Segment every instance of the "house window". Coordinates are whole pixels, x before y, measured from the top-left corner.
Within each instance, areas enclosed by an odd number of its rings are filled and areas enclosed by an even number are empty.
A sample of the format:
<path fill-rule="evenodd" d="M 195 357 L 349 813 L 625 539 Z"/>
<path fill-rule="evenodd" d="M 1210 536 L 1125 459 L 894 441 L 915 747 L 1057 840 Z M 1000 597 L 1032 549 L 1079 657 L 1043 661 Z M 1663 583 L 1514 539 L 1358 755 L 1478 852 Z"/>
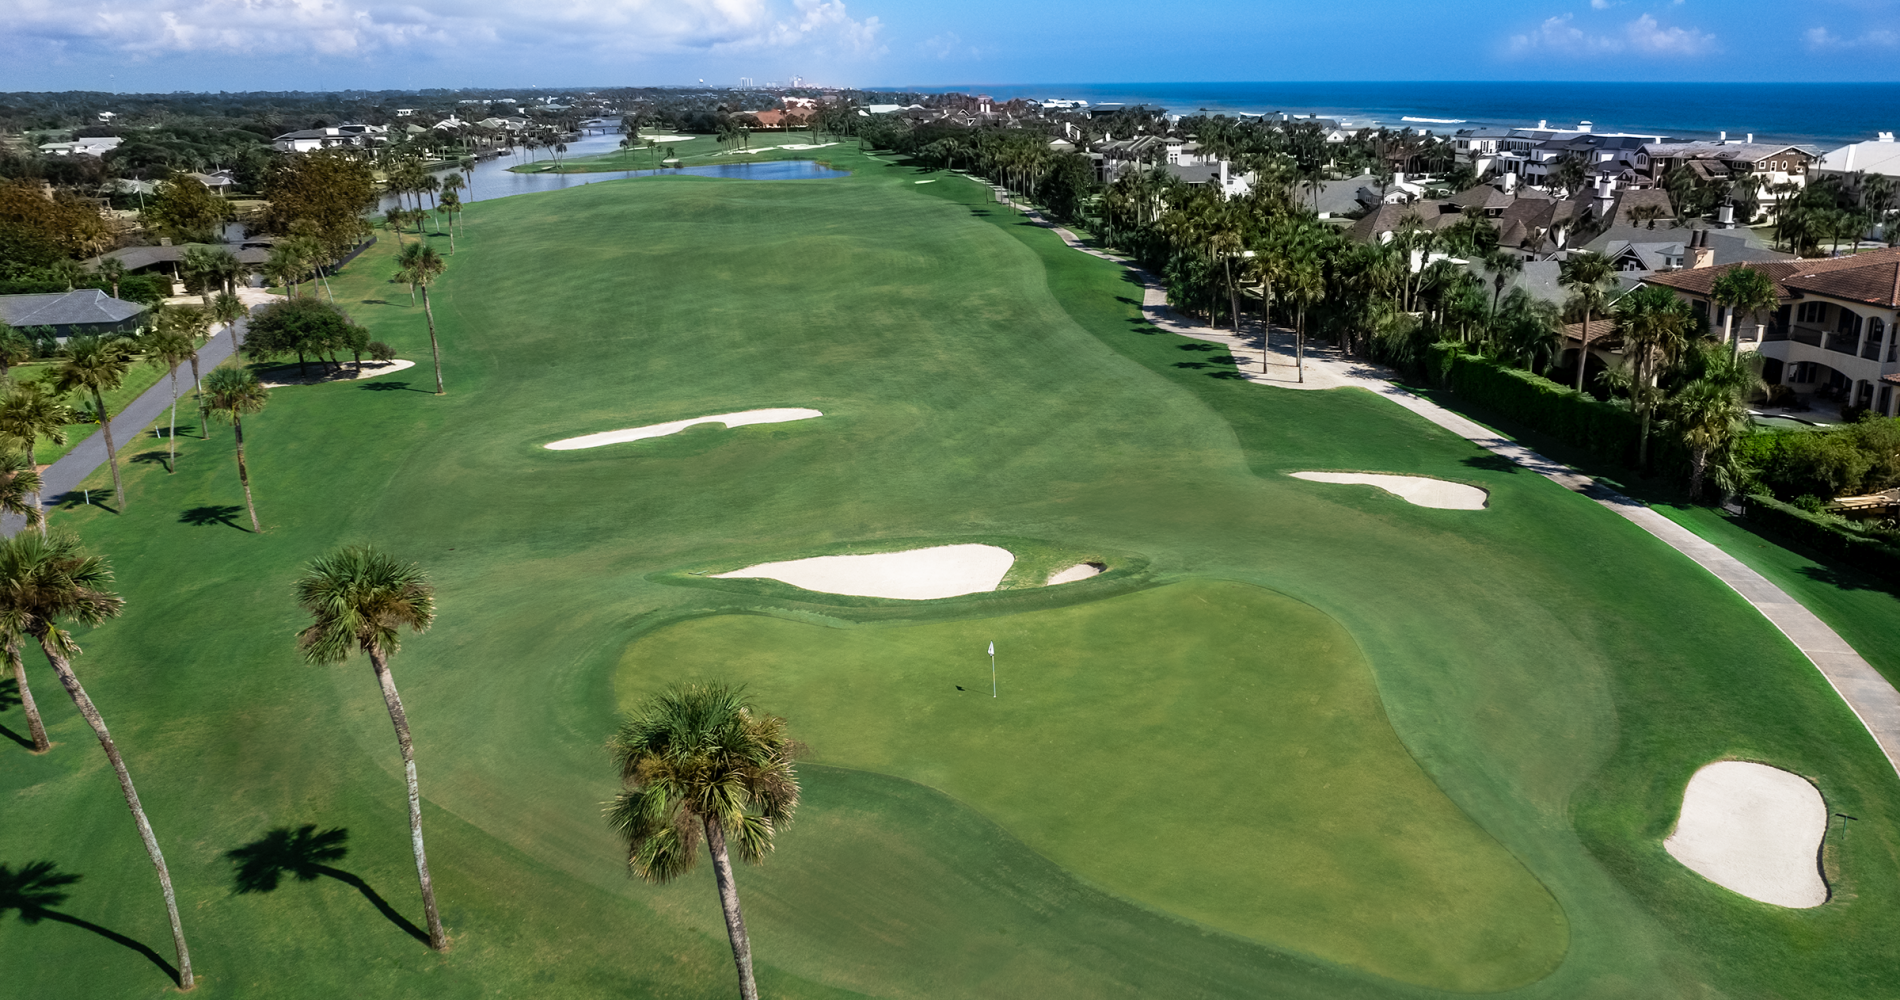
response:
<path fill-rule="evenodd" d="M 1860 318 L 1857 314 L 1850 310 L 1843 308 L 1839 310 L 1835 327 L 1836 333 L 1849 338 L 1857 337 L 1860 325 Z M 1847 349 L 1852 350 L 1851 346 Z"/>
<path fill-rule="evenodd" d="M 1825 318 L 1826 303 L 1815 301 L 1813 302 L 1804 302 L 1797 305 L 1796 321 L 1804 323 L 1823 323 Z"/>
<path fill-rule="evenodd" d="M 1862 357 L 1874 360 L 1879 360 L 1886 327 L 1882 319 L 1878 317 L 1869 317 L 1866 322 L 1866 336 L 1862 351 Z"/>

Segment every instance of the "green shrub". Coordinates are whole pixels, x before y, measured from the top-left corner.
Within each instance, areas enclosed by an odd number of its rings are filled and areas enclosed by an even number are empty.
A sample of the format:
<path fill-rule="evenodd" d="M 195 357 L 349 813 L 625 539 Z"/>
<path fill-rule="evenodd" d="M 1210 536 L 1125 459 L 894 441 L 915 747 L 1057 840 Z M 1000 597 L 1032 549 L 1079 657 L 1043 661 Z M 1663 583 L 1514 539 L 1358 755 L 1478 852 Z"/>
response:
<path fill-rule="evenodd" d="M 1852 424 L 1819 430 L 1759 431 L 1736 442 L 1737 462 L 1753 471 L 1753 478 L 1761 489 L 1786 502 L 1809 496 L 1825 499 L 1876 492 L 1900 485 L 1900 419 L 1875 417 Z"/>
<path fill-rule="evenodd" d="M 1750 495 L 1744 503 L 1745 518 L 1762 530 L 1890 581 L 1900 582 L 1900 546 L 1895 545 L 1890 532 L 1871 532 L 1857 528 L 1843 519 L 1827 514 L 1807 511 L 1764 495 Z"/>
<path fill-rule="evenodd" d="M 1442 343 L 1431 346 L 1427 365 L 1435 373 L 1444 370 L 1443 384 L 1464 401 L 1588 451 L 1599 458 L 1625 464 L 1634 463 L 1641 431 L 1639 417 L 1623 405 L 1602 402 L 1532 373 L 1459 351 L 1459 345 Z"/>

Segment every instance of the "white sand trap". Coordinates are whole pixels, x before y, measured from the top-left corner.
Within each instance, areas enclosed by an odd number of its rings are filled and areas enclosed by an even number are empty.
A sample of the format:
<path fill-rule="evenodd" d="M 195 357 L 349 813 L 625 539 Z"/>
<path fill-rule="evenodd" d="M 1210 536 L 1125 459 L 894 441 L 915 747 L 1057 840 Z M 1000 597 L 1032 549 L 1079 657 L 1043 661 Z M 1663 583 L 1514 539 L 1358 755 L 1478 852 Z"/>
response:
<path fill-rule="evenodd" d="M 936 179 L 931 179 L 918 180 L 913 183 L 917 184 L 922 184 L 935 183 Z"/>
<path fill-rule="evenodd" d="M 805 408 L 769 408 L 706 416 L 639 427 L 602 432 L 556 441 L 543 446 L 550 450 L 577 450 L 670 435 L 699 424 L 721 423 L 730 428 L 753 424 L 787 422 L 824 416 L 821 411 Z"/>
<path fill-rule="evenodd" d="M 1101 564 L 1084 562 L 1079 563 L 1059 571 L 1049 576 L 1046 581 L 1045 586 L 1055 586 L 1087 579 L 1103 572 L 1105 568 Z"/>
<path fill-rule="evenodd" d="M 654 142 L 661 143 L 680 142 L 691 141 L 696 136 L 665 135 L 667 136 L 642 136 L 641 139 L 649 139 Z"/>
<path fill-rule="evenodd" d="M 310 362 L 308 378 L 297 375 L 297 365 L 281 366 L 271 370 L 260 384 L 266 388 L 278 388 L 290 386 L 365 379 L 373 378 L 408 369 L 415 365 L 414 361 L 397 359 L 385 362 L 365 361 L 358 372 L 353 362 L 345 362 L 341 372 L 330 369 L 327 363 Z"/>
<path fill-rule="evenodd" d="M 1442 509 L 1481 510 L 1486 506 L 1487 492 L 1472 486 L 1425 477 L 1375 474 L 1314 472 L 1295 472 L 1291 476 L 1309 481 L 1373 486 L 1399 497 L 1415 505 Z"/>
<path fill-rule="evenodd" d="M 835 142 L 825 142 L 827 143 L 808 144 L 804 143 L 792 144 L 786 144 L 775 147 L 780 149 L 800 151 L 825 148 L 839 144 Z"/>
<path fill-rule="evenodd" d="M 918 600 L 944 598 L 995 590 L 1015 560 L 1007 549 L 983 544 L 958 544 L 887 553 L 818 557 L 757 565 L 714 576 L 718 578 L 770 578 L 808 590 L 833 594 Z"/>
<path fill-rule="evenodd" d="M 1686 787 L 1677 828 L 1665 841 L 1665 849 L 1682 864 L 1719 885 L 1759 901 L 1792 908 L 1816 907 L 1827 901 L 1828 889 L 1818 870 L 1818 852 L 1828 824 L 1827 806 L 1816 788 L 1800 776 L 1762 764 L 1722 760 L 1697 770 Z"/>

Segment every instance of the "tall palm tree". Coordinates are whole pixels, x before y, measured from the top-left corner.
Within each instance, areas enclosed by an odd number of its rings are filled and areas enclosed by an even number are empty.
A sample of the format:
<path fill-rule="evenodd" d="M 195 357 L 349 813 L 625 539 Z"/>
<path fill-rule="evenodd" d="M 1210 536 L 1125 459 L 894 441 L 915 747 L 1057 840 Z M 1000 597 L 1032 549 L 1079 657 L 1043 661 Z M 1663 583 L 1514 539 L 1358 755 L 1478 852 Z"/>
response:
<path fill-rule="evenodd" d="M 1655 384 L 1657 374 L 1686 344 L 1691 322 L 1689 303 L 1664 286 L 1642 286 L 1620 300 L 1616 307 L 1616 328 L 1624 343 L 1625 356 L 1629 359 L 1628 386 L 1632 401 L 1641 416 L 1638 469 L 1646 468 L 1650 424 L 1663 396 Z"/>
<path fill-rule="evenodd" d="M 397 235 L 399 243 L 399 248 L 405 245 L 402 229 L 402 223 L 407 219 L 407 212 L 399 207 L 388 209 L 384 214 L 385 227 Z"/>
<path fill-rule="evenodd" d="M 221 324 L 233 334 L 233 352 L 243 345 L 237 343 L 236 322 L 248 315 L 248 309 L 233 292 L 223 292 L 215 296 L 208 311 L 207 323 L 214 322 Z"/>
<path fill-rule="evenodd" d="M 75 414 L 56 394 L 48 391 L 42 382 L 15 383 L 0 400 L 0 436 L 16 444 L 24 453 L 27 463 L 37 471 L 35 451 L 38 440 L 42 437 L 57 445 L 66 444 L 66 426 L 73 422 Z M 36 488 L 33 498 L 35 507 L 42 507 L 41 498 Z M 43 518 L 39 523 L 42 535 L 47 530 Z"/>
<path fill-rule="evenodd" d="M 1484 256 L 1484 264 L 1493 274 L 1494 295 L 1493 312 L 1497 311 L 1500 305 L 1503 288 L 1510 283 L 1513 277 L 1522 271 L 1523 259 L 1516 253 L 1504 247 L 1497 247 Z"/>
<path fill-rule="evenodd" d="M 155 835 L 140 802 L 127 767 L 99 712 L 74 672 L 69 658 L 81 652 L 69 633 L 59 627 L 62 619 L 93 626 L 120 614 L 124 599 L 104 588 L 113 577 L 104 559 L 84 553 L 76 537 L 64 533 L 49 537 L 23 531 L 0 543 L 0 634 L 30 636 L 36 640 L 79 711 L 92 728 L 115 773 L 149 857 L 157 871 L 174 938 L 180 987 L 189 990 L 195 982 L 170 875 Z"/>
<path fill-rule="evenodd" d="M 1774 307 L 1778 301 L 1772 280 L 1764 271 L 1744 265 L 1724 273 L 1713 285 L 1711 299 L 1727 307 L 1724 318 L 1723 337 L 1731 344 L 1731 356 L 1739 354 L 1740 332 L 1733 329 L 1735 313 L 1757 314 L 1762 310 Z"/>
<path fill-rule="evenodd" d="M 1578 355 L 1575 389 L 1582 392 L 1589 351 L 1591 315 L 1598 307 L 1596 300 L 1590 297 L 1586 289 L 1602 290 L 1614 274 L 1611 260 L 1604 255 L 1590 252 L 1580 252 L 1569 255 L 1560 265 L 1559 283 L 1573 292 L 1584 295 L 1584 320 L 1581 343 Z"/>
<path fill-rule="evenodd" d="M 237 464 L 250 518 L 255 533 L 261 533 L 248 476 L 241 422 L 242 415 L 261 413 L 269 399 L 269 391 L 259 384 L 254 374 L 244 369 L 220 368 L 213 371 L 204 382 L 204 396 L 207 407 L 221 418 L 229 419 L 234 428 Z"/>
<path fill-rule="evenodd" d="M 147 360 L 168 370 L 171 393 L 170 420 L 167 438 L 168 448 L 168 474 L 175 473 L 176 416 L 178 396 L 177 378 L 179 366 L 191 360 L 197 350 L 196 338 L 186 331 L 175 326 L 168 327 L 161 322 L 159 328 L 147 337 L 145 343 Z"/>
<path fill-rule="evenodd" d="M 312 624 L 298 633 L 298 644 L 309 663 L 341 663 L 359 649 L 369 657 L 396 733 L 405 770 L 413 847 L 432 949 L 447 951 L 449 944 L 440 920 L 424 847 L 418 781 L 411 736 L 404 709 L 387 660 L 400 649 L 399 633 L 404 627 L 417 634 L 428 631 L 434 616 L 434 589 L 416 564 L 403 564 L 370 546 L 346 546 L 314 561 L 306 575 L 295 585 L 299 605 L 312 616 Z"/>
<path fill-rule="evenodd" d="M 103 399 L 104 391 L 118 390 L 135 359 L 134 348 L 130 341 L 120 338 L 109 339 L 88 336 L 71 338 L 60 350 L 58 363 L 52 374 L 54 390 L 62 393 L 82 390 L 91 393 L 103 433 L 118 509 L 122 511 L 126 502 L 116 457 L 116 448 L 111 429 L 110 416 Z"/>
<path fill-rule="evenodd" d="M 1762 384 L 1753 364 L 1711 345 L 1698 348 L 1698 355 L 1689 361 L 1701 370 L 1698 376 L 1677 390 L 1669 402 L 1669 415 L 1691 454 L 1690 496 L 1693 500 L 1701 495 L 1711 456 L 1725 449 L 1748 423 L 1748 412 L 1744 402 L 1748 394 L 1761 388 Z"/>
<path fill-rule="evenodd" d="M 101 260 L 94 270 L 96 275 L 109 283 L 112 297 L 116 299 L 119 295 L 119 286 L 127 271 L 122 260 L 112 257 L 108 257 Z"/>
<path fill-rule="evenodd" d="M 34 345 L 30 339 L 16 328 L 0 319 L 0 383 L 11 378 L 11 366 L 31 359 L 34 353 Z"/>
<path fill-rule="evenodd" d="M 0 455 L 0 513 L 21 516 L 27 527 L 37 526 L 43 534 L 46 530 L 44 510 L 39 500 L 42 484 L 41 479 L 30 459 L 20 453 L 7 452 Z M 4 637 L 5 652 L 15 680 L 17 692 L 26 718 L 34 753 L 44 753 L 50 749 L 50 743 L 29 686 L 21 654 L 21 636 L 17 633 L 7 633 Z"/>
<path fill-rule="evenodd" d="M 624 788 L 608 808 L 608 819 L 627 842 L 629 871 L 648 882 L 665 883 L 695 867 L 702 830 L 712 861 L 744 1000 L 758 998 L 749 942 L 732 873 L 727 837 L 743 859 L 756 864 L 771 850 L 777 829 L 790 823 L 800 795 L 792 761 L 797 745 L 790 739 L 783 719 L 755 714 L 735 690 L 723 685 L 692 685 L 654 697 L 618 729 L 608 742 Z"/>
<path fill-rule="evenodd" d="M 445 394 L 441 371 L 440 354 L 429 295 L 430 284 L 446 270 L 446 263 L 432 247 L 420 242 L 404 249 L 399 258 L 398 279 L 407 282 L 413 290 L 420 289 L 431 341 L 437 384 L 436 395 Z"/>

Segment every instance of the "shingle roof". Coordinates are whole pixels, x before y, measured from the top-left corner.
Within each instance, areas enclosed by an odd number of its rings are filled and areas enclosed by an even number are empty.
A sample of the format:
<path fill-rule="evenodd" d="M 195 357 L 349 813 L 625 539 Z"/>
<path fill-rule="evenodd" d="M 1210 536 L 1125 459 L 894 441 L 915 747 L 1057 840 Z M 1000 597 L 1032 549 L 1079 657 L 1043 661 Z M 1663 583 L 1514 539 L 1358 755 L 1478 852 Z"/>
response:
<path fill-rule="evenodd" d="M 1900 260 L 1812 274 L 1800 274 L 1782 280 L 1785 287 L 1804 292 L 1811 292 L 1890 308 L 1900 308 Z"/>
<path fill-rule="evenodd" d="M 148 246 L 130 247 L 113 251 L 87 262 L 93 265 L 106 258 L 118 259 L 128 270 L 135 271 L 158 264 L 181 261 L 190 245 L 175 245 L 171 246 Z M 268 261 L 270 252 L 269 247 L 224 245 L 224 249 L 230 250 L 240 263 L 246 265 L 261 265 Z"/>
<path fill-rule="evenodd" d="M 116 324 L 142 313 L 144 306 L 117 299 L 98 289 L 78 289 L 71 292 L 16 295 L 0 295 L 0 319 L 15 327 L 58 326 L 93 324 Z"/>

